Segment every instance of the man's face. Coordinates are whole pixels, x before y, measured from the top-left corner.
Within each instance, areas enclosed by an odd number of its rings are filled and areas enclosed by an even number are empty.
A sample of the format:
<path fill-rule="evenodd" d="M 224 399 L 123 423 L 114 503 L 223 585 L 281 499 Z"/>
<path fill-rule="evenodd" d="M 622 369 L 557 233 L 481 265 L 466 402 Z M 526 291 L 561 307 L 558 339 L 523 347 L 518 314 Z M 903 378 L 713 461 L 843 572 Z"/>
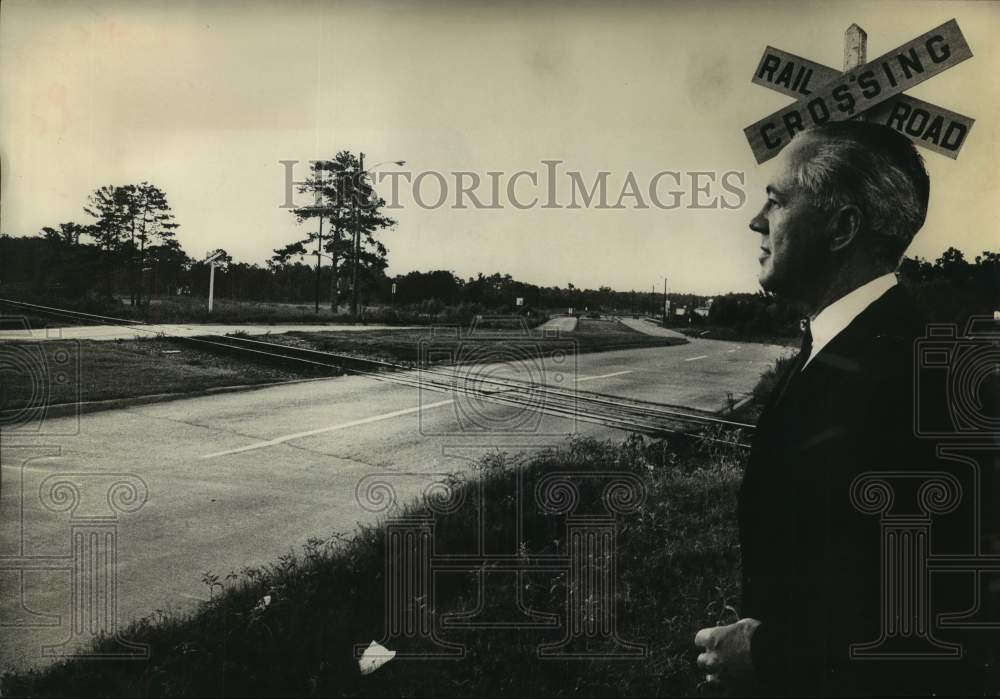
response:
<path fill-rule="evenodd" d="M 817 275 L 822 271 L 826 256 L 822 233 L 828 219 L 821 210 L 813 204 L 810 193 L 797 184 L 794 174 L 799 165 L 809 157 L 812 150 L 807 142 L 797 139 L 781 153 L 776 175 L 767 186 L 767 202 L 750 223 L 750 228 L 761 235 L 760 269 L 758 279 L 763 289 L 793 300 L 803 300 L 818 281 Z"/>

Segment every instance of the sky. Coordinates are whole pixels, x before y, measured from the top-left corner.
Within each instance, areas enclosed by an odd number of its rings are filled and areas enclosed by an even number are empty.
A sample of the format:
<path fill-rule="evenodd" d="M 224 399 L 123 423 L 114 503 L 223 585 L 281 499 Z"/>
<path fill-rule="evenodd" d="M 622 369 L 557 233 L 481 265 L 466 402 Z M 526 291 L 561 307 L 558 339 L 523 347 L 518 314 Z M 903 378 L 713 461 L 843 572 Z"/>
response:
<path fill-rule="evenodd" d="M 755 290 L 759 238 L 746 227 L 761 203 L 773 162 L 757 166 L 742 129 L 792 100 L 749 81 L 767 45 L 831 66 L 842 68 L 844 30 L 853 22 L 866 29 L 871 59 L 955 17 L 975 56 L 907 92 L 977 120 L 957 161 L 922 149 L 933 185 L 927 222 L 908 252 L 932 259 L 952 245 L 973 257 L 984 249 L 1000 250 L 998 149 L 1000 99 L 1000 2 L 741 2 L 657 3 L 397 2 L 340 2 L 4 0 L 0 7 L 0 233 L 31 236 L 47 225 L 90 219 L 81 211 L 88 194 L 101 185 L 151 181 L 165 190 L 179 224 L 178 239 L 193 258 L 222 246 L 239 261 L 263 263 L 274 250 L 308 232 L 285 207 L 285 161 L 327 158 L 342 149 L 365 152 L 368 164 L 405 159 L 406 166 L 385 165 L 380 172 L 405 171 L 421 182 L 417 193 L 401 179 L 395 228 L 379 234 L 389 251 L 389 274 L 445 268 L 465 277 L 498 271 L 535 284 L 644 290 L 652 288 L 705 294 Z M 604 170 L 612 205 L 632 172 L 642 193 L 662 170 L 681 173 L 681 188 L 669 177 L 659 181 L 660 202 L 670 204 L 669 189 L 685 192 L 677 209 L 637 208 L 629 197 L 621 209 L 566 208 L 571 195 L 568 171 L 578 171 L 587 188 Z M 475 173 L 488 185 L 490 172 L 500 172 L 500 209 L 454 208 L 456 171 Z M 511 175 L 522 170 L 536 173 L 540 187 L 521 176 L 513 186 L 519 202 L 541 197 L 540 205 L 518 210 L 506 197 Z M 546 160 L 559 160 L 555 208 L 545 208 Z M 691 208 L 706 200 L 692 191 L 710 178 L 696 172 L 717 173 L 705 196 L 731 208 Z M 436 172 L 447 178 L 448 204 L 433 209 L 439 190 Z M 747 194 L 742 198 L 720 187 L 725 172 L 742 173 L 728 180 Z M 484 184 L 477 193 L 486 204 L 492 196 Z"/>

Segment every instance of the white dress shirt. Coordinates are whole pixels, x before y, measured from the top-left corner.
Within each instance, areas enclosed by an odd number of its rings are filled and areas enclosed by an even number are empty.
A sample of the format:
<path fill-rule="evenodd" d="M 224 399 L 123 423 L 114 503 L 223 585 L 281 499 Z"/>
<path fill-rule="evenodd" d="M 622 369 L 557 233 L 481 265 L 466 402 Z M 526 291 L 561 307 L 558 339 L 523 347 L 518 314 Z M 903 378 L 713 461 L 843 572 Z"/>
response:
<path fill-rule="evenodd" d="M 874 279 L 850 292 L 824 308 L 814 317 L 810 319 L 810 328 L 812 335 L 812 352 L 803 366 L 803 370 L 829 342 L 841 332 L 859 315 L 875 301 L 898 283 L 895 274 L 889 273 Z"/>

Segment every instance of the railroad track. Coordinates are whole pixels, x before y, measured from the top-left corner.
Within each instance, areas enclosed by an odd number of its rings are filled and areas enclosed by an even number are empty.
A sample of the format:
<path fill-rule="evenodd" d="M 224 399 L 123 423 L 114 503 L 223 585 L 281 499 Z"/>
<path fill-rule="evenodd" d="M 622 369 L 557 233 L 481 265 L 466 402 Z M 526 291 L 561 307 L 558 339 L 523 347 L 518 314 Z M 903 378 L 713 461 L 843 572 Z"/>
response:
<path fill-rule="evenodd" d="M 673 434 L 696 435 L 701 439 L 744 447 L 742 437 L 754 429 L 753 425 L 726 419 L 714 414 L 667 404 L 623 398 L 506 377 L 498 377 L 486 372 L 481 364 L 419 366 L 298 347 L 239 336 L 212 334 L 194 337 L 171 335 L 160 326 L 112 317 L 0 298 L 0 304 L 22 311 L 80 324 L 112 324 L 130 328 L 138 335 L 147 334 L 213 351 L 241 356 L 261 361 L 330 371 L 335 374 L 350 374 L 367 377 L 373 380 L 407 385 L 419 390 L 450 394 L 458 400 L 471 400 L 514 407 L 547 415 L 578 420 L 657 437 Z"/>

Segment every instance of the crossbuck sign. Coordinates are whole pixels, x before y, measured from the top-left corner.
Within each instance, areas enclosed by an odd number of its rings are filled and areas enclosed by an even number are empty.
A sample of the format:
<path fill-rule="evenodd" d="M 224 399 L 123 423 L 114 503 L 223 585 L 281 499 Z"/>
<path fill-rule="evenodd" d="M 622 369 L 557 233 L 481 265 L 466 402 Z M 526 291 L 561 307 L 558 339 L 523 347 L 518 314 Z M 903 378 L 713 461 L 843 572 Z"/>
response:
<path fill-rule="evenodd" d="M 798 131 L 830 121 L 860 118 L 889 126 L 919 145 L 956 159 L 975 120 L 968 117 L 903 94 L 908 89 L 971 57 L 972 53 L 956 21 L 952 20 L 869 62 L 864 62 L 864 32 L 855 25 L 848 29 L 844 73 L 768 46 L 755 71 L 752 82 L 796 98 L 796 102 L 756 122 L 744 130 L 757 162 L 762 163 L 777 155 Z"/>

